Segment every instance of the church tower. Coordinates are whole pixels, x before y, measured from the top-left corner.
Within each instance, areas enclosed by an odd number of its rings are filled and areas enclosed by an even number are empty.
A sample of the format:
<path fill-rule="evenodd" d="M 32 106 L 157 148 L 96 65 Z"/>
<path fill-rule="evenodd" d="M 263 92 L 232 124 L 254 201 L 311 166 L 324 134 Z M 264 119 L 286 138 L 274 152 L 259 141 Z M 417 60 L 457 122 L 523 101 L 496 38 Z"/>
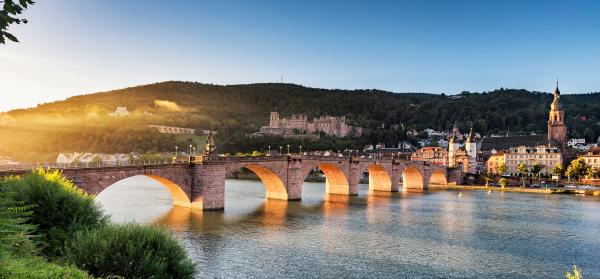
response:
<path fill-rule="evenodd" d="M 553 93 L 553 101 L 550 108 L 548 124 L 548 141 L 555 141 L 559 144 L 560 148 L 564 150 L 566 147 L 567 140 L 566 137 L 567 130 L 566 126 L 564 122 L 564 112 L 561 107 L 559 102 L 560 96 L 560 92 L 558 86 L 558 80 L 557 85 Z"/>

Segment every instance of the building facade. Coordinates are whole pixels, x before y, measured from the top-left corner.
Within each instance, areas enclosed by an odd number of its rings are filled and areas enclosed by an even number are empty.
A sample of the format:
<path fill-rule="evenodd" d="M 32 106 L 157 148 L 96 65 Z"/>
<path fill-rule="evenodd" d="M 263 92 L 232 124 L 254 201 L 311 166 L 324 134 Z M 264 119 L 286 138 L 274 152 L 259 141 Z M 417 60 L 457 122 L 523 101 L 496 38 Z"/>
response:
<path fill-rule="evenodd" d="M 473 135 L 473 130 L 471 129 L 464 143 L 463 149 L 458 141 L 457 136 L 459 134 L 458 129 L 454 129 L 451 137 L 448 143 L 448 166 L 453 167 L 458 166 L 462 167 L 464 173 L 478 173 L 477 160 L 477 151 L 478 153 L 477 143 Z"/>
<path fill-rule="evenodd" d="M 506 157 L 504 152 L 503 151 L 499 151 L 489 157 L 486 163 L 486 169 L 487 173 L 494 174 L 503 175 L 506 170 Z M 499 170 L 503 165 L 505 169 L 505 171 L 501 173 Z"/>
<path fill-rule="evenodd" d="M 546 145 L 540 145 L 535 147 L 528 147 L 524 146 L 512 147 L 505 152 L 506 172 L 515 175 L 519 174 L 518 168 L 519 164 L 523 163 L 529 171 L 532 169 L 534 165 L 539 164 L 541 168 L 540 173 L 545 174 L 551 174 L 551 169 L 558 164 L 562 164 L 562 155 L 559 148 Z"/>
<path fill-rule="evenodd" d="M 259 134 L 288 135 L 299 134 L 318 134 L 322 133 L 336 137 L 357 136 L 361 136 L 363 131 L 362 127 L 358 127 L 347 125 L 345 117 L 321 116 L 310 121 L 305 114 L 294 114 L 289 118 L 280 118 L 279 112 L 271 112 L 270 117 L 269 126 L 262 126 L 259 131 Z"/>
<path fill-rule="evenodd" d="M 109 113 L 109 116 L 118 117 L 122 117 L 131 115 L 130 114 L 130 113 L 127 108 L 128 107 L 122 107 L 118 106 L 115 111 L 116 112 Z"/>
<path fill-rule="evenodd" d="M 149 125 L 149 127 L 157 129 L 159 133 L 168 134 L 176 134 L 191 135 L 195 134 L 196 130 L 196 129 L 169 126 L 159 125 Z"/>
<path fill-rule="evenodd" d="M 588 151 L 588 152 L 578 157 L 583 159 L 586 163 L 588 165 L 593 168 L 600 168 L 600 148 L 593 148 Z"/>
<path fill-rule="evenodd" d="M 411 161 L 417 161 L 428 162 L 435 165 L 448 165 L 448 155 L 445 149 L 438 147 L 423 147 L 412 153 L 411 157 Z"/>

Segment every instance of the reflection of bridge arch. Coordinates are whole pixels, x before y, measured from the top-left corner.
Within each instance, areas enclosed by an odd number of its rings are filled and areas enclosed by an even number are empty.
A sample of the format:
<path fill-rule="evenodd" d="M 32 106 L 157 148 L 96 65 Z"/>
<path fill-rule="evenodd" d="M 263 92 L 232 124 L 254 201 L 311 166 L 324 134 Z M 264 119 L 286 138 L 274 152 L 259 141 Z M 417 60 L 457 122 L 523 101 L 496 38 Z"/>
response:
<path fill-rule="evenodd" d="M 260 179 L 265 187 L 266 191 L 266 198 L 288 200 L 288 193 L 285 185 L 280 175 L 269 167 L 264 166 L 259 164 L 247 163 L 249 164 L 237 164 L 227 168 L 226 174 L 229 175 L 242 169 L 247 169 L 251 171 L 257 175 Z"/>
<path fill-rule="evenodd" d="M 424 175 L 420 169 L 414 166 L 407 166 L 404 170 L 402 174 L 403 186 L 404 190 L 409 189 L 425 189 L 426 187 L 424 176 Z"/>
<path fill-rule="evenodd" d="M 445 169 L 439 168 L 438 169 L 434 169 L 431 174 L 429 181 L 430 184 L 441 185 L 446 185 L 448 184 L 447 173 Z"/>

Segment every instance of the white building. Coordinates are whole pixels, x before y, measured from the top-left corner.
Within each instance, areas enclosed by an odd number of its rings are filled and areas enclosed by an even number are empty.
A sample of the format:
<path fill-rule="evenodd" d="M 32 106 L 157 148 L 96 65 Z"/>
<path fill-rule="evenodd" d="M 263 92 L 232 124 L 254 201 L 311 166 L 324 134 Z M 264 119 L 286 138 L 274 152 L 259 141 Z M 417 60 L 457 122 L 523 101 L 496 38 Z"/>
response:
<path fill-rule="evenodd" d="M 534 147 L 528 147 L 524 146 L 512 147 L 507 151 L 505 153 L 506 171 L 514 175 L 519 174 L 518 167 L 521 163 L 525 164 L 527 169 L 531 170 L 534 165 L 539 164 L 541 168 L 541 173 L 546 174 L 550 174 L 553 167 L 562 162 L 562 157 L 559 148 L 545 145 L 539 145 Z"/>
<path fill-rule="evenodd" d="M 115 111 L 116 112 L 110 113 L 109 112 L 109 116 L 119 117 L 128 116 L 130 115 L 130 113 L 127 109 L 127 107 L 122 107 L 118 106 Z"/>
<path fill-rule="evenodd" d="M 159 125 L 149 125 L 149 127 L 154 128 L 155 128 L 160 132 L 158 133 L 169 134 L 178 134 L 191 135 L 195 134 L 196 130 L 197 129 L 178 127 Z"/>
<path fill-rule="evenodd" d="M 94 163 L 113 164 L 126 164 L 130 162 L 131 158 L 131 154 L 108 154 L 86 153 L 76 153 L 61 153 L 57 156 L 56 163 L 61 164 L 90 164 Z"/>

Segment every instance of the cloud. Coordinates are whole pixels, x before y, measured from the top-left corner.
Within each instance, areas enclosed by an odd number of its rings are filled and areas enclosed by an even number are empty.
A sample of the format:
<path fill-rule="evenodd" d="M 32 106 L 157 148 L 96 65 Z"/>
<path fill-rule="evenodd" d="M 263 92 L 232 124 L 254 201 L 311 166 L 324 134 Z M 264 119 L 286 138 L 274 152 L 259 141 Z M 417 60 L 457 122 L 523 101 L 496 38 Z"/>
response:
<path fill-rule="evenodd" d="M 174 102 L 166 100 L 154 100 L 154 104 L 159 107 L 172 111 L 179 112 L 183 111 L 183 109 Z"/>

